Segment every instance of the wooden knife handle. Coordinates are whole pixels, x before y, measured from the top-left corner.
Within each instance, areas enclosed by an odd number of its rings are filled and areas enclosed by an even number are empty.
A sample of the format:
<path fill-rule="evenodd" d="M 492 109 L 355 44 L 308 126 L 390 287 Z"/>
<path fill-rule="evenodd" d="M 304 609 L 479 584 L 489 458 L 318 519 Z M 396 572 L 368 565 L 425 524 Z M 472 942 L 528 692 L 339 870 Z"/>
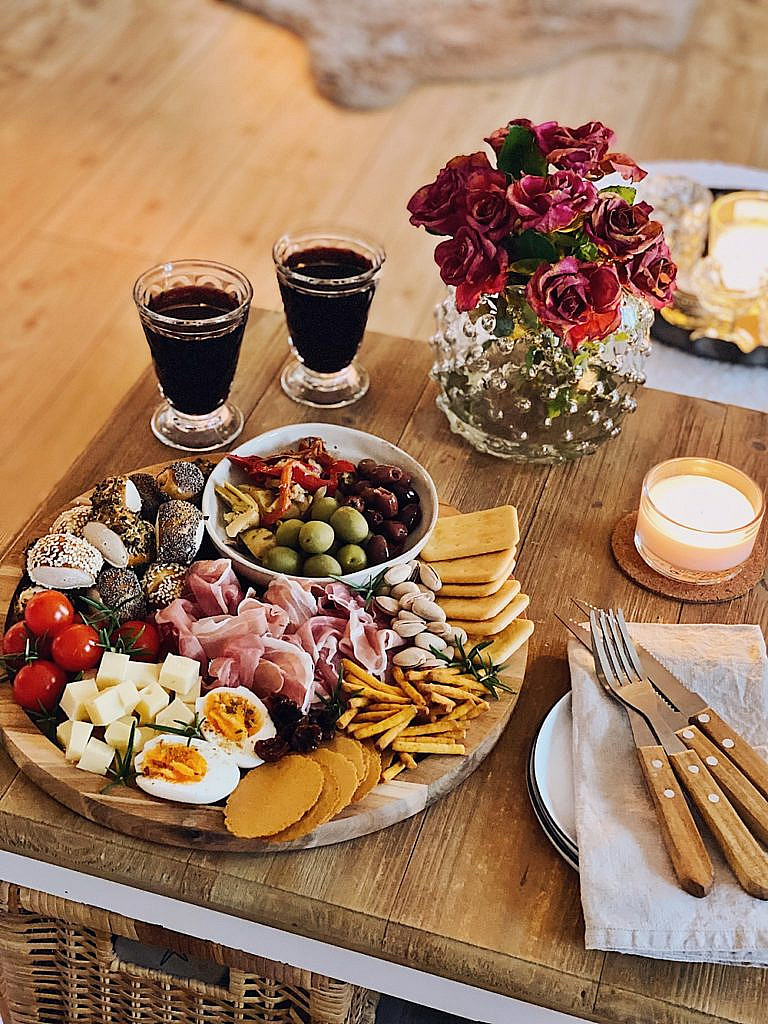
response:
<path fill-rule="evenodd" d="M 676 731 L 678 736 L 690 749 L 694 749 L 707 767 L 753 835 L 768 846 L 768 801 L 733 762 L 724 753 L 722 749 L 718 747 L 694 725 Z"/>
<path fill-rule="evenodd" d="M 640 763 L 657 815 L 665 847 L 672 863 L 678 881 L 683 890 L 696 897 L 704 897 L 710 892 L 714 879 L 712 864 L 682 791 L 673 772 L 663 746 L 638 746 L 637 751 Z"/>
<path fill-rule="evenodd" d="M 768 799 L 768 763 L 754 749 L 749 743 L 745 740 L 713 710 L 709 707 L 691 717 L 690 722 L 702 730 L 740 769 L 760 792 Z"/>
<path fill-rule="evenodd" d="M 742 821 L 695 750 L 689 749 L 681 752 L 669 754 L 670 761 L 680 781 L 713 834 L 721 850 L 743 889 L 755 898 L 768 900 L 768 857 Z"/>

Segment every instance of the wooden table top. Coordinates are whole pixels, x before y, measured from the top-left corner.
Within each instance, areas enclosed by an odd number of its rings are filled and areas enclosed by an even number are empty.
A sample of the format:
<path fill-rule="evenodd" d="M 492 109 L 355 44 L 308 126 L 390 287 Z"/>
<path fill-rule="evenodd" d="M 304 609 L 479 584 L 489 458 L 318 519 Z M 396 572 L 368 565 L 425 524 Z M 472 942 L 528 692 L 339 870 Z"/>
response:
<path fill-rule="evenodd" d="M 353 842 L 310 851 L 256 855 L 189 852 L 119 835 L 73 814 L 35 788 L 0 750 L 0 845 L 3 849 L 332 943 L 596 1021 L 641 1024 L 764 1024 L 768 971 L 675 963 L 585 950 L 577 876 L 555 853 L 535 820 L 526 793 L 525 762 L 533 731 L 551 705 L 569 688 L 565 634 L 552 613 L 564 609 L 575 586 L 583 598 L 622 604 L 631 618 L 683 622 L 751 622 L 768 630 L 768 588 L 763 582 L 744 598 L 721 605 L 685 605 L 641 590 L 626 579 L 612 561 L 609 539 L 616 520 L 636 504 L 644 471 L 664 458 L 691 454 L 720 457 L 768 485 L 768 417 L 760 413 L 648 390 L 640 395 L 638 412 L 626 420 L 624 433 L 593 456 L 568 465 L 523 467 L 481 455 L 453 436 L 434 403 L 435 387 L 426 377 L 432 359 L 427 345 L 371 334 L 364 345 L 363 359 L 371 373 L 372 389 L 358 405 L 323 415 L 323 419 L 365 429 L 402 445 L 429 468 L 442 497 L 465 511 L 507 501 L 519 509 L 521 542 L 516 574 L 531 597 L 530 616 L 536 621 L 526 682 L 515 714 L 493 753 L 465 783 L 425 812 L 391 828 Z M 102 433 L 92 440 L 37 514 L 43 519 L 103 476 L 167 459 L 170 453 L 149 433 L 148 418 L 157 397 L 153 374 L 146 372 Z M 247 416 L 244 438 L 284 423 L 319 418 L 317 411 L 297 406 L 281 393 L 277 376 L 287 354 L 283 316 L 254 309 L 243 349 L 234 394 Z M 36 531 L 34 519 L 12 546 L 16 550 Z"/>

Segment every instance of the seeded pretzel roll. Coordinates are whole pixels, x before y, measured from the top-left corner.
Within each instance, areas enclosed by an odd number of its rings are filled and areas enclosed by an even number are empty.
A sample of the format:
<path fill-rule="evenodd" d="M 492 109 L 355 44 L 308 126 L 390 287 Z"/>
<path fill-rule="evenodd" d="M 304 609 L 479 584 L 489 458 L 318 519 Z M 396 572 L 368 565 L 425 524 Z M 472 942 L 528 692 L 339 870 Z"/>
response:
<path fill-rule="evenodd" d="M 155 562 L 147 568 L 143 578 L 143 586 L 147 604 L 150 610 L 154 611 L 164 608 L 176 599 L 182 596 L 188 569 L 185 565 L 173 562 Z"/>
<path fill-rule="evenodd" d="M 108 567 L 102 570 L 96 581 L 96 586 L 101 602 L 116 613 L 121 623 L 132 619 L 143 618 L 146 614 L 147 609 L 142 584 L 133 569 Z"/>
<path fill-rule="evenodd" d="M 215 468 L 218 462 L 202 456 L 198 456 L 190 461 L 199 468 L 206 482 Z"/>
<path fill-rule="evenodd" d="M 176 562 L 187 566 L 194 560 L 202 542 L 204 534 L 204 520 L 201 512 L 193 504 L 179 500 L 171 500 L 160 506 L 156 524 L 157 560 L 164 562 Z"/>
<path fill-rule="evenodd" d="M 118 568 L 132 567 L 139 569 L 147 565 L 154 559 L 155 551 L 154 529 L 152 525 L 135 513 L 123 507 L 114 505 L 104 505 L 99 507 L 91 521 L 84 528 L 84 535 L 88 541 L 100 550 L 106 561 Z"/>
<path fill-rule="evenodd" d="M 122 506 L 133 512 L 140 512 L 142 505 L 142 500 L 136 485 L 129 477 L 120 475 L 106 478 L 93 489 L 91 496 L 91 503 L 95 510 L 103 506 Z"/>
<path fill-rule="evenodd" d="M 156 477 L 156 483 L 161 492 L 169 498 L 192 502 L 201 495 L 205 485 L 205 479 L 200 468 L 192 462 L 176 461 L 165 467 Z"/>
<path fill-rule="evenodd" d="M 68 589 L 92 586 L 103 564 L 103 558 L 100 552 L 86 540 L 71 534 L 58 533 L 45 535 L 32 545 L 27 554 L 27 572 L 32 582 L 48 588 Z"/>
<path fill-rule="evenodd" d="M 131 475 L 130 479 L 138 491 L 141 499 L 141 516 L 148 521 L 154 523 L 160 505 L 167 500 L 167 496 L 162 493 L 154 477 L 148 473 L 136 473 Z"/>
<path fill-rule="evenodd" d="M 64 533 L 82 537 L 84 527 L 91 519 L 94 513 L 89 503 L 88 505 L 77 505 L 61 512 L 53 523 L 49 531 L 51 533 Z"/>

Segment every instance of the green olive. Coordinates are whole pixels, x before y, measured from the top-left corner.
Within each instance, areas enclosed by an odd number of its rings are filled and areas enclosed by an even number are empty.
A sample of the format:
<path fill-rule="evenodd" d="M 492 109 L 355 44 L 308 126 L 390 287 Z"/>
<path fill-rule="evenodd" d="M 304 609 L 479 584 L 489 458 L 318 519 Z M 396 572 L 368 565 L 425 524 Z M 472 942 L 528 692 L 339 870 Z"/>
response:
<path fill-rule="evenodd" d="M 301 569 L 301 558 L 298 552 L 292 548 L 278 545 L 266 552 L 262 560 L 262 564 L 267 568 L 275 572 L 292 575 L 296 575 L 300 573 Z"/>
<path fill-rule="evenodd" d="M 332 516 L 339 506 L 338 501 L 332 497 L 315 497 L 310 508 L 310 520 L 317 521 L 329 522 Z"/>
<path fill-rule="evenodd" d="M 367 556 L 363 548 L 355 544 L 347 544 L 340 548 L 337 553 L 337 558 L 341 565 L 344 574 L 355 572 L 366 568 L 368 564 Z"/>
<path fill-rule="evenodd" d="M 327 554 L 315 554 L 305 560 L 302 573 L 306 576 L 318 577 L 333 576 L 338 576 L 342 575 L 342 568 L 338 561 L 333 557 Z"/>
<path fill-rule="evenodd" d="M 294 518 L 290 518 L 280 523 L 277 528 L 275 535 L 277 544 L 283 546 L 298 549 L 299 545 L 299 534 L 303 524 L 302 520 Z"/>
<path fill-rule="evenodd" d="M 369 531 L 368 524 L 363 515 L 355 509 L 349 506 L 343 506 L 331 515 L 330 523 L 337 536 L 344 542 L 356 544 L 364 540 Z"/>
<path fill-rule="evenodd" d="M 302 550 L 312 555 L 321 554 L 329 549 L 333 543 L 335 538 L 333 529 L 328 523 L 317 521 L 309 521 L 302 525 L 299 532 L 299 543 Z"/>

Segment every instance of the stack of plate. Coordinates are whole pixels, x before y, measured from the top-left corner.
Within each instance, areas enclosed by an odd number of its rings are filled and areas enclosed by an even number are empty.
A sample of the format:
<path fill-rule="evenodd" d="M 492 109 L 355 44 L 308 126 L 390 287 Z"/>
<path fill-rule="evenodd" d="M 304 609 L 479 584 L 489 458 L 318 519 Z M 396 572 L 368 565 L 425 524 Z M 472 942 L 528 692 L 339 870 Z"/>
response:
<path fill-rule="evenodd" d="M 576 838 L 575 809 L 573 788 L 571 696 L 569 692 L 555 704 L 543 720 L 534 738 L 529 755 L 527 777 L 528 789 L 534 812 L 543 830 L 556 849 L 569 865 L 578 871 L 578 850 Z"/>

